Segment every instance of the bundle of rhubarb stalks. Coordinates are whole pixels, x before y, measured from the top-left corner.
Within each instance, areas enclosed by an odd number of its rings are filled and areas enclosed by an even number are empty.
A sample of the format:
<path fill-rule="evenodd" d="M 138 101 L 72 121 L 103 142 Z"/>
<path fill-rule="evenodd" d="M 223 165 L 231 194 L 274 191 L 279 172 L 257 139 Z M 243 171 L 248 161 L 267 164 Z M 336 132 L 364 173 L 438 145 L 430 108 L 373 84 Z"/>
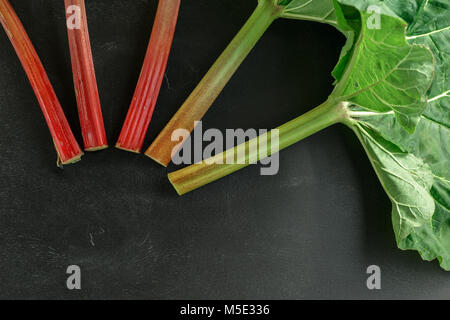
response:
<path fill-rule="evenodd" d="M 450 129 L 450 3 L 445 0 L 258 0 L 255 11 L 174 116 L 144 154 L 166 167 L 182 146 L 182 142 L 172 137 L 176 129 L 192 132 L 261 37 L 276 19 L 296 19 L 328 24 L 344 34 L 348 38 L 333 74 L 335 88 L 327 100 L 309 112 L 277 128 L 277 142 L 267 135 L 253 139 L 208 159 L 169 174 L 169 180 L 180 195 L 194 190 L 243 168 L 254 162 L 290 146 L 334 124 L 343 124 L 353 131 L 364 149 L 387 195 L 392 202 L 392 220 L 398 246 L 403 249 L 418 250 L 424 260 L 437 259 L 445 270 L 450 270 L 450 167 L 449 163 Z M 159 0 L 155 21 L 139 80 L 116 146 L 120 149 L 140 154 L 154 112 L 169 56 L 180 7 L 180 0 Z M 108 144 L 104 127 L 92 55 L 84 0 L 65 0 L 68 33 L 75 90 L 85 151 L 95 151 L 107 148 Z M 83 153 L 74 136 L 38 56 L 20 21 L 8 0 L 0 0 L 0 20 L 26 72 L 45 117 L 57 152 L 59 165 L 69 164 L 80 160 Z M 250 147 L 263 138 L 268 140 L 268 152 L 263 154 Z M 243 162 L 226 163 L 225 159 L 232 159 L 244 149 Z M 270 148 L 274 143 L 279 148 Z"/>

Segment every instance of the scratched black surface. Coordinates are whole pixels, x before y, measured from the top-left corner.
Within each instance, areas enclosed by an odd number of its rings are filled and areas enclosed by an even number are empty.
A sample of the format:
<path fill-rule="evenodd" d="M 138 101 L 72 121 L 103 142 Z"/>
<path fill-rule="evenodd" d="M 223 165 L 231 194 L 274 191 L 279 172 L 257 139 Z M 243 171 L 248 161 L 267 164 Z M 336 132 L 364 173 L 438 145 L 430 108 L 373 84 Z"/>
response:
<path fill-rule="evenodd" d="M 85 156 L 82 162 L 61 170 L 55 167 L 55 155 L 47 129 L 35 98 L 3 30 L 0 37 L 0 298 L 117 299 L 187 299 L 418 298 L 450 298 L 450 278 L 436 263 L 423 262 L 415 252 L 403 252 L 396 248 L 390 220 L 390 205 L 356 140 L 346 128 L 337 126 L 324 131 L 282 152 L 280 173 L 272 177 L 260 177 L 256 165 L 183 197 L 177 196 L 166 178 L 167 170 L 148 159 L 113 149 Z M 204 120 L 204 128 L 270 128 L 289 120 L 325 100 L 332 88 L 331 72 L 345 39 L 331 27 L 308 22 L 276 21 L 239 70 Z M 130 101 L 145 52 L 157 4 L 155 0 L 86 0 L 97 75 L 109 142 L 114 145 Z M 157 109 L 146 142 L 148 146 L 253 10 L 256 1 L 216 0 L 183 1 L 173 48 Z M 81 141 L 72 81 L 62 1 L 38 0 L 12 0 L 45 66 L 77 137 Z M 65 286 L 67 265 L 80 265 L 82 269 L 82 291 L 68 291 Z M 366 287 L 366 268 L 373 263 L 382 268 L 382 291 L 369 291 Z"/>

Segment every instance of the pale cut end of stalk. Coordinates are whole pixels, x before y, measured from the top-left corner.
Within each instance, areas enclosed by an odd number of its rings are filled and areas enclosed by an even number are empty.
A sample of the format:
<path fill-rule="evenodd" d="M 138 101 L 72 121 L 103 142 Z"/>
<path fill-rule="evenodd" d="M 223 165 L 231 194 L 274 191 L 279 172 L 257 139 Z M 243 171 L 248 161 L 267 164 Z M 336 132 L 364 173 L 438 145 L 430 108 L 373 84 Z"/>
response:
<path fill-rule="evenodd" d="M 169 175 L 168 173 L 168 178 L 171 184 L 179 196 L 181 196 L 185 194 L 190 191 L 188 191 L 180 190 L 174 180 L 176 179 L 175 173 L 170 173 Z"/>
<path fill-rule="evenodd" d="M 109 148 L 109 145 L 103 145 L 101 146 L 89 148 L 85 148 L 85 151 L 88 152 L 94 152 L 102 150 Z"/>
<path fill-rule="evenodd" d="M 72 158 L 69 159 L 65 161 L 62 161 L 62 160 L 57 149 L 56 150 L 57 154 L 57 158 L 56 163 L 57 167 L 61 168 L 65 165 L 68 165 L 73 164 L 79 162 L 84 154 L 85 153 L 81 153 Z"/>
<path fill-rule="evenodd" d="M 233 173 L 249 165 L 249 163 L 241 164 L 208 164 L 205 162 L 198 163 L 168 174 L 168 179 L 178 194 L 181 196 L 200 188 L 210 183 L 218 180 L 229 174 Z M 213 158 L 223 157 L 225 153 L 216 156 Z M 235 152 L 232 149 L 227 152 Z"/>
<path fill-rule="evenodd" d="M 145 153 L 145 155 L 156 162 L 164 167 L 167 167 L 171 160 L 171 158 L 169 159 L 164 159 L 161 157 L 159 157 L 161 154 L 157 152 L 153 152 L 153 148 L 151 146 Z"/>
<path fill-rule="evenodd" d="M 141 153 L 139 149 L 134 150 L 127 148 L 122 147 L 119 142 L 115 146 L 117 149 L 133 153 L 138 154 L 140 154 Z"/>
<path fill-rule="evenodd" d="M 60 157 L 58 156 L 57 166 L 60 167 L 62 165 L 67 165 L 76 163 L 80 161 L 81 161 L 81 157 L 85 154 L 80 154 L 75 157 L 65 161 L 66 162 L 62 162 Z"/>

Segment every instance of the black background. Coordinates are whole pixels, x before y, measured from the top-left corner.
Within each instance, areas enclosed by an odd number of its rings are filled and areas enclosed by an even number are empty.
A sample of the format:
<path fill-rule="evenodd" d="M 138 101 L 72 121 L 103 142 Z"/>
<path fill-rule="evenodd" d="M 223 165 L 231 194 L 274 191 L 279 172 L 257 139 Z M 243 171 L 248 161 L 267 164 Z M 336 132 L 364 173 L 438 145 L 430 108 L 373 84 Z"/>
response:
<path fill-rule="evenodd" d="M 166 170 L 147 158 L 113 149 L 85 155 L 82 162 L 60 169 L 55 166 L 56 157 L 46 125 L 27 79 L 3 30 L 0 37 L 0 298 L 65 298 L 234 299 L 449 298 L 450 278 L 435 262 L 423 262 L 416 252 L 403 252 L 396 248 L 390 217 L 390 205 L 356 138 L 348 129 L 338 126 L 326 130 L 282 152 L 279 175 L 262 177 L 257 166 L 253 166 L 180 198 L 167 181 L 167 173 L 176 169 L 173 165 Z M 204 119 L 204 128 L 271 128 L 290 120 L 324 101 L 332 89 L 331 71 L 339 56 L 345 38 L 332 27 L 311 22 L 280 20 L 274 23 L 252 52 Z M 115 145 L 135 87 L 147 45 L 157 4 L 157 0 L 87 0 L 88 19 L 105 123 L 110 144 Z M 150 144 L 249 16 L 256 5 L 256 0 L 184 0 L 166 76 L 145 146 Z M 80 143 L 81 139 L 71 73 L 63 1 L 37 0 L 11 0 L 41 58 Z M 73 263 L 82 267 L 82 291 L 66 290 L 66 268 Z M 372 264 L 380 265 L 382 272 L 382 290 L 371 291 L 366 288 L 366 268 Z"/>

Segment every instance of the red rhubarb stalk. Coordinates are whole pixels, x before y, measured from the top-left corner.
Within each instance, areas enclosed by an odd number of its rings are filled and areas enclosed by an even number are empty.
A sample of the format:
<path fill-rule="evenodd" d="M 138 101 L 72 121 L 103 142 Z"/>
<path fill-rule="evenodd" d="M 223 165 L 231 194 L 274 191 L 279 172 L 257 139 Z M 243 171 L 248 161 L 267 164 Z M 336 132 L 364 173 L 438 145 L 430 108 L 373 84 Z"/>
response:
<path fill-rule="evenodd" d="M 151 36 L 142 70 L 134 95 L 133 99 L 119 138 L 116 147 L 130 152 L 140 153 L 155 107 L 163 79 L 172 43 L 177 21 L 180 4 L 180 0 L 160 0 L 158 6 L 157 12 Z"/>
<path fill-rule="evenodd" d="M 26 73 L 40 105 L 51 134 L 58 156 L 58 162 L 62 164 L 67 164 L 75 162 L 79 160 L 83 154 L 73 134 L 52 86 L 41 62 L 22 24 L 8 0 L 0 0 L 0 21 L 8 36 L 17 54 Z"/>
<path fill-rule="evenodd" d="M 65 0 L 68 35 L 74 82 L 77 102 L 84 145 L 86 151 L 94 151 L 103 149 L 108 147 L 101 108 L 98 90 L 88 29 L 85 4 L 85 0 Z"/>

